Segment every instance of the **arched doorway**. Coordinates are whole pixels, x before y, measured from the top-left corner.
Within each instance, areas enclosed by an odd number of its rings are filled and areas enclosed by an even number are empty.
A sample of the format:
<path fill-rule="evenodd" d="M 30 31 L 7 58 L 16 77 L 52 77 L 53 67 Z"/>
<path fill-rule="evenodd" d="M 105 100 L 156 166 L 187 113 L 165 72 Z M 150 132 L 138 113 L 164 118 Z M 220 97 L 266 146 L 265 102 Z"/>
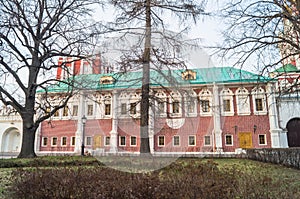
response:
<path fill-rule="evenodd" d="M 300 147 L 300 118 L 292 118 L 287 124 L 287 130 L 288 146 L 291 147 Z"/>
<path fill-rule="evenodd" d="M 3 152 L 19 152 L 20 150 L 21 140 L 21 136 L 19 130 L 16 128 L 9 128 L 3 133 L 1 147 L 2 145 L 1 150 Z"/>

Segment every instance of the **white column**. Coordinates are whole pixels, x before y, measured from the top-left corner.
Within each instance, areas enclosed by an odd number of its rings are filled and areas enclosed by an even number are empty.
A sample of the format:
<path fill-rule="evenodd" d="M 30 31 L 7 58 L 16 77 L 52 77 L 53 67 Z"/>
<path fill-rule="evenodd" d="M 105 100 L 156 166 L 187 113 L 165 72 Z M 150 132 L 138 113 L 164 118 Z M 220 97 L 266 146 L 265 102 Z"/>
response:
<path fill-rule="evenodd" d="M 75 153 L 79 153 L 81 152 L 81 148 L 83 132 L 82 133 L 83 129 L 82 118 L 84 114 L 85 116 L 85 104 L 86 100 L 85 99 L 85 95 L 83 91 L 79 93 L 79 98 L 78 113 L 77 126 L 77 130 L 75 134 L 75 147 L 74 151 Z"/>
<path fill-rule="evenodd" d="M 155 108 L 153 109 L 150 108 L 149 111 L 149 139 L 150 153 L 153 154 L 154 152 L 154 114 Z"/>
<path fill-rule="evenodd" d="M 276 100 L 275 96 L 275 92 L 274 87 L 275 89 L 275 83 L 271 83 L 273 82 L 267 84 L 267 98 L 269 110 L 269 121 L 271 137 L 271 144 L 272 148 L 281 148 L 286 147 L 284 141 L 282 139 L 285 133 L 279 128 L 278 117 Z"/>
<path fill-rule="evenodd" d="M 113 92 L 112 105 L 112 129 L 110 133 L 110 152 L 113 153 L 117 153 L 118 151 L 118 134 L 117 130 L 118 126 L 118 92 L 114 90 Z"/>
<path fill-rule="evenodd" d="M 213 110 L 214 128 L 213 132 L 214 134 L 216 150 L 219 152 L 221 152 L 223 151 L 222 142 L 222 132 L 221 127 L 220 110 L 219 94 L 219 90 L 218 87 L 215 82 L 213 88 L 213 105 L 214 109 Z"/>

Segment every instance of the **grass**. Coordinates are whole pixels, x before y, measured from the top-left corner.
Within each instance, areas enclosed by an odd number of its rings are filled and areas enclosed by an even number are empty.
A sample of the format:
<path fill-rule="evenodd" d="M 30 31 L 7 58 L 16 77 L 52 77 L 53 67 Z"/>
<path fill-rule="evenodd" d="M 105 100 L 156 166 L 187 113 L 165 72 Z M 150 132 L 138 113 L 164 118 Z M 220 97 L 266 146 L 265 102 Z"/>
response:
<path fill-rule="evenodd" d="M 243 196 L 247 196 L 247 198 L 256 198 L 256 196 L 263 192 L 265 194 L 263 198 L 291 198 L 289 194 L 296 197 L 300 197 L 300 170 L 272 164 L 243 159 L 206 159 L 186 158 L 172 159 L 168 158 L 156 159 L 140 159 L 137 157 L 105 157 L 100 159 L 96 159 L 92 157 L 52 157 L 40 157 L 32 159 L 6 159 L 0 160 L 0 198 L 3 198 L 7 192 L 7 188 L 11 185 L 11 173 L 19 168 L 26 168 L 24 169 L 39 167 L 50 169 L 53 169 L 59 167 L 84 168 L 88 169 L 95 168 L 104 167 L 104 164 L 115 169 L 128 172 L 146 172 L 150 173 L 154 170 L 160 169 L 160 175 L 164 178 L 169 175 L 174 177 L 174 171 L 177 176 L 188 175 L 190 174 L 185 172 L 185 168 L 189 169 L 192 164 L 194 169 L 198 165 L 209 162 L 210 163 L 205 165 L 213 165 L 212 169 L 216 166 L 220 171 L 229 176 L 232 174 L 237 176 L 239 186 L 235 187 Z M 168 166 L 172 161 L 176 161 L 175 163 L 177 167 Z M 277 195 L 279 191 L 283 195 Z M 113 178 L 117 176 L 109 176 Z"/>

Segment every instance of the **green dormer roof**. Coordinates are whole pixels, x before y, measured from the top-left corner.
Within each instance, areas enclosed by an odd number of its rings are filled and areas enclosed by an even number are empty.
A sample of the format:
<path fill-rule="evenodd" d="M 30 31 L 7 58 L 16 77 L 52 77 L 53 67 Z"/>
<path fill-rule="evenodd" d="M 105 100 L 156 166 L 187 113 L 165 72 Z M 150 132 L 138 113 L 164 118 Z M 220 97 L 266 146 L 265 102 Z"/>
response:
<path fill-rule="evenodd" d="M 299 71 L 296 66 L 295 66 L 291 64 L 287 64 L 275 70 L 274 72 L 281 73 L 297 72 Z"/>
<path fill-rule="evenodd" d="M 189 80 L 185 80 L 182 77 L 182 73 L 186 70 L 163 70 L 159 72 L 152 70 L 150 74 L 150 81 L 152 87 L 161 87 L 159 86 L 168 87 L 175 86 L 200 85 L 216 83 L 251 83 L 266 82 L 271 80 L 270 78 L 255 74 L 244 70 L 238 69 L 231 67 L 212 67 L 210 68 L 206 68 L 190 69 L 190 71 L 196 72 L 196 77 Z M 136 72 L 121 73 L 107 74 L 97 74 L 79 75 L 75 77 L 75 87 L 79 89 L 95 90 L 116 89 L 137 88 L 141 88 L 142 84 L 141 80 L 142 76 L 141 70 Z M 66 92 L 69 87 L 65 84 L 61 83 L 47 88 L 49 92 Z M 100 79 L 108 76 L 113 77 L 115 81 L 111 84 L 101 84 Z M 42 90 L 39 92 L 43 92 Z"/>

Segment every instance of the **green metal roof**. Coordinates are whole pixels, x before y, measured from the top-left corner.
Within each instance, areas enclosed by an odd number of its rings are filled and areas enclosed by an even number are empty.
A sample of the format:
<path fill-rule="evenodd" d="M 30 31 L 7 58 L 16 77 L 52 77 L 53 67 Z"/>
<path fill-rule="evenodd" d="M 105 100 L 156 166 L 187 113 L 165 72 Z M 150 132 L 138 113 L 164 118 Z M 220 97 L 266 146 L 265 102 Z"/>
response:
<path fill-rule="evenodd" d="M 258 75 L 244 70 L 238 69 L 231 67 L 210 67 L 212 68 L 207 68 L 189 69 L 196 72 L 196 79 L 192 80 L 182 80 L 182 72 L 186 70 L 164 70 L 159 72 L 152 70 L 150 74 L 150 78 L 151 86 L 162 86 L 166 87 L 175 86 L 180 86 L 204 84 L 221 83 L 239 83 L 237 82 L 249 83 L 266 82 L 271 80 L 270 78 Z M 141 88 L 142 84 L 141 77 L 142 79 L 142 74 L 141 70 L 136 72 L 121 73 L 109 74 L 93 74 L 79 75 L 75 77 L 75 88 L 80 89 L 94 90 L 113 89 L 137 88 Z M 47 88 L 48 92 L 66 92 L 68 88 L 67 84 L 61 83 Z M 112 76 L 116 81 L 112 84 L 100 84 L 100 78 L 104 76 Z M 39 92 L 43 92 L 41 89 Z"/>
<path fill-rule="evenodd" d="M 274 72 L 281 73 L 293 72 L 297 72 L 299 71 L 296 66 L 295 66 L 291 64 L 287 64 L 275 70 Z"/>

